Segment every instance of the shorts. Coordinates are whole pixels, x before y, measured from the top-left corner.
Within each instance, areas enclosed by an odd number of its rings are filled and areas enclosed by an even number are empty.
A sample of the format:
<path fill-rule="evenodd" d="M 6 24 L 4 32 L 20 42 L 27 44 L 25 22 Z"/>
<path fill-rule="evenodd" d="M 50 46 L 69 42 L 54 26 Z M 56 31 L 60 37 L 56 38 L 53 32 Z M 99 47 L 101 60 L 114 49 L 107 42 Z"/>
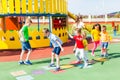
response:
<path fill-rule="evenodd" d="M 58 55 L 60 54 L 61 48 L 59 47 L 55 47 L 52 52 Z"/>
<path fill-rule="evenodd" d="M 22 50 L 31 50 L 31 47 L 29 41 L 25 42 L 22 42 Z"/>
<path fill-rule="evenodd" d="M 103 48 L 107 48 L 108 46 L 108 42 L 101 42 L 101 47 Z"/>

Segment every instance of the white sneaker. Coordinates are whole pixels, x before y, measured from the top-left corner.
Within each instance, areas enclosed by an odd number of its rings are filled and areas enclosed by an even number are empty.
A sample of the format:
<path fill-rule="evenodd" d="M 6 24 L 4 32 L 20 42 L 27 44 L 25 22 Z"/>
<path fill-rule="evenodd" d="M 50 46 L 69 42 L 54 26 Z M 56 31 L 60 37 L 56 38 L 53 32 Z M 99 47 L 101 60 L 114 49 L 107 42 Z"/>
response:
<path fill-rule="evenodd" d="M 93 67 L 89 65 L 83 68 L 87 69 L 85 68 L 89 68 Z"/>
<path fill-rule="evenodd" d="M 85 63 L 83 68 L 86 68 L 88 65 L 89 64 Z"/>

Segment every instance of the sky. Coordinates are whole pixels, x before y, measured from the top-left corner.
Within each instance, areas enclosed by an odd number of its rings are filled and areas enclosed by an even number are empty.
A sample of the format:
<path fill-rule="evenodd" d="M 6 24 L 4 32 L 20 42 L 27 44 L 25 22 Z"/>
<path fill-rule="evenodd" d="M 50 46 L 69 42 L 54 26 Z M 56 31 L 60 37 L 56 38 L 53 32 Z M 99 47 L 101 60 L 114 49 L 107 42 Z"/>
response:
<path fill-rule="evenodd" d="M 120 1 L 118 0 L 68 0 L 68 10 L 73 13 L 75 14 L 79 14 L 79 13 L 83 15 L 90 15 L 88 14 L 93 15 L 98 15 L 105 14 L 113 12 L 120 11 Z"/>

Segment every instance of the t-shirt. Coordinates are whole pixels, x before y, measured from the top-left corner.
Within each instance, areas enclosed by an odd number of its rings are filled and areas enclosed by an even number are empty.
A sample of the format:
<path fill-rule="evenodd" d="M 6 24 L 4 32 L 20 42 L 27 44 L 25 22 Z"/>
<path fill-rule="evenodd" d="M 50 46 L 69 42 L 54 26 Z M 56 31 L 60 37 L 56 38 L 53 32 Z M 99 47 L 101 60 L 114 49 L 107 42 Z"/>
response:
<path fill-rule="evenodd" d="M 77 28 L 83 28 L 84 27 L 84 23 L 82 22 L 80 22 L 77 26 Z"/>
<path fill-rule="evenodd" d="M 51 33 L 50 34 L 48 37 L 50 40 L 50 41 L 54 47 L 60 47 L 56 41 L 56 40 L 62 45 L 63 44 L 61 40 L 55 35 Z"/>
<path fill-rule="evenodd" d="M 76 35 L 76 31 L 75 30 L 76 28 L 81 29 L 84 27 L 84 23 L 83 22 L 79 22 L 79 24 L 75 23 L 77 24 L 74 24 L 72 30 L 74 31 L 73 34 Z"/>
<path fill-rule="evenodd" d="M 84 50 L 86 50 L 87 52 L 88 48 L 88 43 L 86 39 L 83 39 Z"/>
<path fill-rule="evenodd" d="M 109 32 L 102 32 L 100 33 L 101 35 L 101 41 L 104 42 L 109 42 L 110 38 L 109 34 L 107 33 Z"/>
<path fill-rule="evenodd" d="M 94 41 L 99 41 L 100 39 L 100 31 L 99 31 L 95 29 L 94 28 L 91 32 L 91 33 L 93 37 Z"/>
<path fill-rule="evenodd" d="M 21 31 L 23 35 L 23 36 L 24 37 L 20 36 L 21 41 L 24 41 L 25 38 L 25 41 L 29 41 L 29 37 L 28 30 L 28 26 L 24 25 L 21 29 Z"/>
<path fill-rule="evenodd" d="M 80 35 L 78 36 L 74 36 L 74 40 L 76 41 L 77 48 L 81 48 L 79 49 L 84 48 L 84 46 L 82 40 L 81 41 L 82 36 Z"/>
<path fill-rule="evenodd" d="M 77 23 L 73 25 L 75 28 L 83 28 L 84 27 L 84 23 L 82 22 L 81 21 L 78 25 Z"/>

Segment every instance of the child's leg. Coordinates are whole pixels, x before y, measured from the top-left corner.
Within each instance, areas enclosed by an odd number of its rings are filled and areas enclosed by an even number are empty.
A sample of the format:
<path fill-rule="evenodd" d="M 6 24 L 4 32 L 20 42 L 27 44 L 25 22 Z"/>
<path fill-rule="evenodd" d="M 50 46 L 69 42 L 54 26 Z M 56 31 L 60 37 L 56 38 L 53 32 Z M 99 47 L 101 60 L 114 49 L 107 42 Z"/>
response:
<path fill-rule="evenodd" d="M 26 56 L 26 61 L 28 61 L 31 53 L 32 52 L 31 48 L 29 51 L 28 49 L 27 58 Z"/>
<path fill-rule="evenodd" d="M 75 52 L 75 55 L 77 58 L 79 62 L 81 60 L 79 55 L 78 55 L 80 51 L 78 48 L 77 48 Z"/>
<path fill-rule="evenodd" d="M 95 42 L 94 41 L 94 46 L 92 50 L 92 55 L 94 55 L 94 52 L 97 47 L 97 43 Z"/>
<path fill-rule="evenodd" d="M 23 56 L 25 52 L 25 50 L 22 50 L 20 56 L 20 61 L 23 61 Z"/>
<path fill-rule="evenodd" d="M 101 57 L 104 57 L 105 51 L 105 49 L 103 48 L 101 48 Z"/>
<path fill-rule="evenodd" d="M 105 54 L 104 53 L 104 48 L 101 48 L 101 55 Z"/>
<path fill-rule="evenodd" d="M 104 50 L 105 52 L 104 48 L 105 44 L 104 46 L 104 42 L 101 42 L 101 57 L 105 56 L 104 55 Z"/>
<path fill-rule="evenodd" d="M 59 68 L 60 68 L 60 64 L 59 55 L 56 54 L 55 57 L 56 55 L 56 67 Z"/>
<path fill-rule="evenodd" d="M 56 47 L 55 51 L 56 61 L 56 71 L 60 70 L 60 63 L 59 56 L 61 49 L 60 47 Z"/>
<path fill-rule="evenodd" d="M 105 52 L 104 57 L 108 57 L 107 47 L 106 49 L 105 47 Z"/>
<path fill-rule="evenodd" d="M 104 48 L 104 57 L 108 56 L 107 55 L 107 52 L 108 42 L 106 42 Z"/>
<path fill-rule="evenodd" d="M 32 51 L 31 47 L 29 42 L 25 42 L 25 46 L 24 44 L 25 47 L 28 51 L 26 59 L 26 61 L 28 61 L 31 53 Z"/>
<path fill-rule="evenodd" d="M 94 51 L 96 50 L 97 46 L 100 42 L 98 41 L 94 41 L 94 48 L 92 50 L 92 54 L 94 57 Z"/>
<path fill-rule="evenodd" d="M 87 63 L 86 57 L 85 59 L 85 54 L 84 49 L 80 49 L 80 56 L 83 60 L 84 62 L 84 66 L 85 66 L 89 65 Z"/>
<path fill-rule="evenodd" d="M 108 48 L 104 48 L 104 57 L 107 57 L 108 56 L 107 49 Z"/>
<path fill-rule="evenodd" d="M 88 56 L 87 55 L 88 51 L 85 51 L 85 58 L 88 62 Z"/>
<path fill-rule="evenodd" d="M 55 47 L 53 51 L 52 52 L 51 60 L 51 64 L 54 64 L 54 59 L 56 56 L 56 65 L 57 63 L 56 67 L 59 68 L 60 67 L 59 64 L 60 66 L 59 56 L 61 49 L 60 47 Z"/>
<path fill-rule="evenodd" d="M 104 48 L 104 54 L 107 54 L 107 50 L 108 49 Z"/>
<path fill-rule="evenodd" d="M 54 61 L 55 53 L 52 52 L 51 57 L 51 64 L 54 64 Z"/>
<path fill-rule="evenodd" d="M 26 43 L 25 42 L 21 42 L 22 46 L 22 50 L 20 56 L 20 62 L 24 61 L 23 60 L 23 56 L 25 52 L 26 48 Z"/>

